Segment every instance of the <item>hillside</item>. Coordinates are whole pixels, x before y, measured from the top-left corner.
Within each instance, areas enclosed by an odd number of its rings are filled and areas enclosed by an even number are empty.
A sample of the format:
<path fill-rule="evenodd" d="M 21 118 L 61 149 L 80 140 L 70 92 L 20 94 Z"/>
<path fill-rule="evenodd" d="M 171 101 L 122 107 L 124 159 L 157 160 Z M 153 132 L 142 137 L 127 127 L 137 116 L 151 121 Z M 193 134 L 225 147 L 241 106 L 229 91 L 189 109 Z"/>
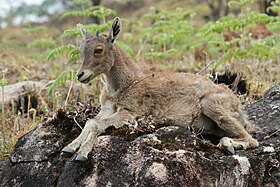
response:
<path fill-rule="evenodd" d="M 217 13 L 217 4 L 208 4 L 204 1 L 162 1 L 158 0 L 148 1 L 105 1 L 101 2 L 102 7 L 77 9 L 73 12 L 69 11 L 62 17 L 51 18 L 49 22 L 39 23 L 23 23 L 18 26 L 11 26 L 0 30 L 0 56 L 2 112 L 1 123 L 1 158 L 7 157 L 12 150 L 17 138 L 23 135 L 37 125 L 55 114 L 58 108 L 63 107 L 72 112 L 79 104 L 90 102 L 98 106 L 98 97 L 102 84 L 100 80 L 94 80 L 87 86 L 82 86 L 76 81 L 75 74 L 80 65 L 79 52 L 79 45 L 81 38 L 77 24 L 81 23 L 93 33 L 97 28 L 102 32 L 107 32 L 112 19 L 116 16 L 122 17 L 124 31 L 119 39 L 118 43 L 124 50 L 130 54 L 139 65 L 150 69 L 198 73 L 215 79 L 216 72 L 222 73 L 226 70 L 240 73 L 241 77 L 246 79 L 248 91 L 242 97 L 244 102 L 251 101 L 259 98 L 273 85 L 278 84 L 280 79 L 279 64 L 280 39 L 279 34 L 279 16 L 273 17 L 259 12 L 259 4 L 249 2 L 243 3 L 236 1 L 228 11 L 226 7 Z M 35 89 L 28 85 L 31 89 L 22 90 L 22 86 L 18 87 L 12 87 L 16 83 L 20 83 L 24 81 L 36 81 L 43 85 Z M 100 24 L 92 23 L 91 15 L 96 16 Z M 7 103 L 5 98 L 13 94 L 16 96 Z M 17 88 L 8 93 L 10 88 Z"/>

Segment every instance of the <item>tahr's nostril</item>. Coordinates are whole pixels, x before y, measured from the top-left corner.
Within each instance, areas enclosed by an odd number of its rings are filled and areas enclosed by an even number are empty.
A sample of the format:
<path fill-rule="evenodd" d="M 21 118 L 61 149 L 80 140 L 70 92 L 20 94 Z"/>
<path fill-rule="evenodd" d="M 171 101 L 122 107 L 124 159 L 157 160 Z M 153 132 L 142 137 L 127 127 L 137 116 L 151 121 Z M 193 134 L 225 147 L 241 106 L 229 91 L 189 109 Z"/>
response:
<path fill-rule="evenodd" d="M 79 72 L 77 75 L 79 81 L 81 78 L 84 74 L 84 72 Z"/>

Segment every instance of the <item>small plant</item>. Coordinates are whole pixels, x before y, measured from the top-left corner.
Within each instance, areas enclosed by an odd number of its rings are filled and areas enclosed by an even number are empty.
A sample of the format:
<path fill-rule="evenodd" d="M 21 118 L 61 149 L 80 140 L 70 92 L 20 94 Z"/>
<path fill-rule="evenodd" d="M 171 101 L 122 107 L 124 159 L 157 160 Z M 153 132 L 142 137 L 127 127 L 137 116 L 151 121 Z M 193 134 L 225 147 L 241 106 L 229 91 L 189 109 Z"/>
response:
<path fill-rule="evenodd" d="M 210 41 L 209 43 L 211 47 L 219 46 L 221 52 L 223 52 L 221 57 L 217 61 L 216 67 L 224 63 L 230 63 L 233 61 L 239 61 L 243 59 L 252 58 L 259 60 L 272 59 L 272 61 L 277 60 L 277 56 L 279 56 L 279 48 L 275 50 L 275 46 L 270 43 L 266 42 L 267 39 L 261 40 L 252 40 L 250 36 L 246 35 L 247 28 L 253 27 L 257 24 L 261 23 L 268 24 L 275 24 L 279 25 L 280 21 L 279 19 L 272 18 L 264 14 L 257 14 L 252 12 L 245 15 L 241 15 L 237 18 L 223 21 L 219 21 L 212 25 L 205 34 L 205 38 L 211 33 L 220 33 L 227 30 L 234 31 L 238 31 L 244 34 L 240 38 L 236 38 L 230 41 L 225 41 L 220 39 L 215 41 Z M 237 43 L 242 47 L 232 47 L 233 43 Z M 279 39 L 280 38 L 275 38 L 279 42 Z"/>
<path fill-rule="evenodd" d="M 42 38 L 38 38 L 40 39 L 36 39 L 32 41 L 32 42 L 27 45 L 28 48 L 37 48 L 46 49 L 55 47 L 56 43 L 53 39 L 49 38 L 50 39 Z"/>
<path fill-rule="evenodd" d="M 5 70 L 2 70 L 2 79 L 0 81 L 0 86 L 2 89 L 2 108 L 1 112 L 2 116 L 1 114 L 2 124 L 2 143 L 1 148 L 4 149 L 5 149 L 6 135 L 6 126 L 5 128 L 6 124 L 5 111 L 5 99 L 4 101 L 5 95 L 4 88 L 7 84 L 7 80 L 6 80 L 5 76 L 8 70 L 7 69 L 3 69 Z"/>
<path fill-rule="evenodd" d="M 30 111 L 29 112 L 32 116 L 32 125 L 31 123 L 32 128 L 36 126 L 36 116 L 37 112 L 36 109 L 32 108 L 28 110 Z"/>
<path fill-rule="evenodd" d="M 175 56 L 181 53 L 181 50 L 178 50 L 178 45 L 183 50 L 187 49 L 190 45 L 191 40 L 190 38 L 194 33 L 194 28 L 190 23 L 192 19 L 196 14 L 192 12 L 184 9 L 179 8 L 175 11 L 171 11 L 161 10 L 160 12 L 156 12 L 152 7 L 151 13 L 144 15 L 142 20 L 140 20 L 142 24 L 147 22 L 146 26 L 142 25 L 140 28 L 135 26 L 136 29 L 132 31 L 135 32 L 131 34 L 127 33 L 125 35 L 125 39 L 132 44 L 136 44 L 140 46 L 138 54 L 143 53 L 144 56 L 152 58 L 156 58 L 165 59 L 166 57 Z"/>
<path fill-rule="evenodd" d="M 106 8 L 102 6 L 92 6 L 94 7 L 90 7 L 90 8 L 78 11 L 73 11 L 67 12 L 60 17 L 60 19 L 64 19 L 74 17 L 86 17 L 95 16 L 105 24 L 106 24 L 106 17 L 111 15 L 115 15 L 117 13 L 111 9 Z"/>
<path fill-rule="evenodd" d="M 63 56 L 61 55 L 66 54 L 67 56 L 68 62 L 77 60 L 77 58 L 78 60 L 80 56 L 80 52 L 78 48 L 78 47 L 75 46 L 71 44 L 67 44 L 69 45 L 62 46 L 54 49 L 48 54 L 47 59 L 48 60 L 50 60 L 58 56 Z"/>
<path fill-rule="evenodd" d="M 65 71 L 55 79 L 55 80 L 50 87 L 48 91 L 48 95 L 51 96 L 54 89 L 58 88 L 56 87 L 65 86 L 67 81 L 67 80 L 71 80 L 69 81 L 74 82 L 76 78 L 74 77 L 77 77 L 73 75 L 75 75 L 75 72 L 72 70 L 68 71 Z"/>
<path fill-rule="evenodd" d="M 34 34 L 36 35 L 41 33 L 46 30 L 47 30 L 47 27 L 43 26 L 39 26 L 37 27 L 27 28 L 23 28 L 22 31 L 23 33 L 27 33 Z"/>
<path fill-rule="evenodd" d="M 56 93 L 53 95 L 55 95 L 54 100 L 55 98 L 54 110 L 56 110 L 60 107 L 61 107 L 62 96 L 63 95 L 58 92 L 54 92 Z"/>
<path fill-rule="evenodd" d="M 267 11 L 272 11 L 273 12 L 280 13 L 280 0 L 276 0 L 271 2 L 272 4 L 272 6 L 268 7 Z"/>

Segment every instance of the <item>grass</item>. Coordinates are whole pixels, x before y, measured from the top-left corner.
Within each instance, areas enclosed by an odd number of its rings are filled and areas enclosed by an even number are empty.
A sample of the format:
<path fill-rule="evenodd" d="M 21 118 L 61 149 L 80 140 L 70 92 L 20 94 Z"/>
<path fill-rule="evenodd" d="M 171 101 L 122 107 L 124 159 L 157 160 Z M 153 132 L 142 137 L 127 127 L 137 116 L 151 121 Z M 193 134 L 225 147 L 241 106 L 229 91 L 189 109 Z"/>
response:
<path fill-rule="evenodd" d="M 5 139 L 0 139 L 1 150 L 0 153 L 0 160 L 4 159 L 5 158 L 11 153 L 18 138 L 22 136 L 35 127 L 41 122 L 40 118 L 36 117 L 32 120 L 31 117 L 26 118 L 25 116 L 21 116 L 20 114 L 13 114 L 9 111 L 8 110 L 3 121 L 3 117 L 0 121 L 2 125 L 2 131 L 5 135 Z"/>

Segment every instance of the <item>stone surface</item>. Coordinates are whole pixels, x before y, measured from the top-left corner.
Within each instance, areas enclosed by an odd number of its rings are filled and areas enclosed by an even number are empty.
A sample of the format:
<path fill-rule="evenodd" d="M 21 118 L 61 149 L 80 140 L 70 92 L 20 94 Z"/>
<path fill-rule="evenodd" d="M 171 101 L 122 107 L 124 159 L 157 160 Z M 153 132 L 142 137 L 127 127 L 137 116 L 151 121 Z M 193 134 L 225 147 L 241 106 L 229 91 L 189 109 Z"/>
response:
<path fill-rule="evenodd" d="M 137 125 L 126 126 L 120 129 L 108 129 L 106 133 L 98 137 L 98 143 L 94 145 L 88 161 L 84 163 L 73 162 L 70 158 L 60 158 L 60 150 L 81 133 L 77 123 L 83 126 L 86 120 L 95 116 L 98 112 L 98 108 L 85 107 L 76 114 L 68 113 L 63 110 L 59 110 L 55 118 L 42 124 L 19 139 L 13 152 L 8 159 L 0 163 L 0 176 L 1 186 L 9 187 L 20 186 L 28 187 L 49 186 L 69 187 L 74 186 L 160 186 L 208 186 L 233 186 L 238 187 L 247 186 L 257 187 L 280 186 L 280 86 L 275 86 L 262 98 L 256 102 L 246 106 L 246 110 L 250 119 L 261 129 L 254 136 L 260 141 L 260 146 L 256 149 L 245 151 L 237 150 L 235 155 L 228 155 L 216 148 L 218 138 L 194 134 L 191 129 L 154 124 L 151 120 L 143 120 Z"/>

